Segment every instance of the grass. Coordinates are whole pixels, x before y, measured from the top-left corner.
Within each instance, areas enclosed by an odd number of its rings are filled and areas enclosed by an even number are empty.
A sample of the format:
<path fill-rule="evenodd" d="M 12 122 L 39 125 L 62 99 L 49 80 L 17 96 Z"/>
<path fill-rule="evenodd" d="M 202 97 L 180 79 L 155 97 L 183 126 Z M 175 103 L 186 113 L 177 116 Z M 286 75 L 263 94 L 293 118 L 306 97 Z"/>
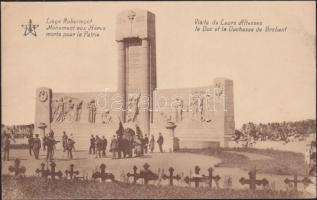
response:
<path fill-rule="evenodd" d="M 288 191 L 256 190 L 258 191 L 223 189 L 211 189 L 202 187 L 200 188 L 178 187 L 145 185 L 130 185 L 123 183 L 102 183 L 83 181 L 77 181 L 62 179 L 53 181 L 49 179 L 47 180 L 37 177 L 26 177 L 17 179 L 4 174 L 2 182 L 2 198 L 5 199 L 78 199 L 91 198 L 95 199 L 132 198 L 166 198 L 170 199 L 191 198 L 298 198 L 311 197 L 306 194 L 300 192 Z"/>
<path fill-rule="evenodd" d="M 183 152 L 199 154 L 208 155 L 216 157 L 222 160 L 214 167 L 219 167 L 240 168 L 244 170 L 249 170 L 256 166 L 257 172 L 279 175 L 294 175 L 295 173 L 302 176 L 306 175 L 306 165 L 304 161 L 304 155 L 300 153 L 293 152 L 268 149 L 241 148 L 220 148 L 216 149 L 183 149 L 178 152 Z M 229 151 L 244 152 L 253 153 L 268 156 L 273 159 L 255 160 L 250 160 L 245 156 L 240 154 L 236 154 Z"/>

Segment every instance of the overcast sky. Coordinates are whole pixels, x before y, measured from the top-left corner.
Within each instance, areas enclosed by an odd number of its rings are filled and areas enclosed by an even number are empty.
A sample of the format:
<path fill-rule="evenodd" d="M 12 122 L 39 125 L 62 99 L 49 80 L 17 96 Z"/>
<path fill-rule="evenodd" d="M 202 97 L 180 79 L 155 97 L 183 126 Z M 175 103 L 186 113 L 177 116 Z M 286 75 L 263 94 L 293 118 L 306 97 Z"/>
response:
<path fill-rule="evenodd" d="M 235 118 L 237 127 L 248 121 L 261 122 L 302 120 L 315 118 L 315 74 L 315 9 L 314 2 L 193 2 L 174 3 L 170 2 L 147 3 L 143 2 L 131 3 L 114 2 L 110 3 L 101 2 L 75 3 L 70 2 L 62 3 L 2 3 L 2 39 L 1 46 L 2 52 L 2 124 L 21 124 L 34 122 L 35 102 L 35 91 L 37 87 L 45 86 L 52 88 L 54 92 L 71 92 L 104 91 L 106 87 L 116 91 L 117 83 L 117 46 L 115 40 L 115 17 L 122 10 L 133 8 L 147 9 L 156 14 L 157 72 L 158 88 L 174 88 L 210 85 L 214 77 L 227 77 L 234 81 Z M 101 37 L 92 39 L 58 38 L 45 38 L 45 22 L 48 17 L 54 19 L 62 19 L 66 17 L 77 19 L 92 19 L 95 25 L 106 26 L 106 31 L 101 33 Z M 287 27 L 287 31 L 283 33 L 233 33 L 195 32 L 194 22 L 196 18 L 212 21 L 213 19 L 261 21 L 265 24 L 274 26 Z M 30 18 L 39 25 L 37 29 L 38 37 L 23 36 L 24 31 L 21 25 L 27 23 Z"/>

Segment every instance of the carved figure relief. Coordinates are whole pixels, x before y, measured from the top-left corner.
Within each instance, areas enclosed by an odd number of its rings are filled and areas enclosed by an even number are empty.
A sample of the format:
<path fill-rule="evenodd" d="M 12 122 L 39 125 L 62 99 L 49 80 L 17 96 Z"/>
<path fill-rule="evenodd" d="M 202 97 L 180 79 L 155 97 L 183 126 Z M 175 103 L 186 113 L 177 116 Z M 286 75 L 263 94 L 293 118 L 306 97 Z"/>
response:
<path fill-rule="evenodd" d="M 95 123 L 96 115 L 97 107 L 96 102 L 93 98 L 87 105 L 88 111 L 89 109 L 89 113 L 88 122 L 91 123 Z"/>
<path fill-rule="evenodd" d="M 67 121 L 72 122 L 79 121 L 80 119 L 81 112 L 82 108 L 82 103 L 84 102 L 80 100 L 75 98 L 65 96 L 55 100 L 52 104 L 52 121 L 58 123 L 60 123 L 66 120 L 67 118 Z"/>
<path fill-rule="evenodd" d="M 224 90 L 224 87 L 222 83 L 216 83 L 215 86 L 214 90 L 215 89 L 215 91 L 214 91 L 216 96 L 219 97 L 223 94 Z"/>
<path fill-rule="evenodd" d="M 102 112 L 101 119 L 103 124 L 110 124 L 108 123 L 112 122 L 112 117 L 109 110 L 107 110 L 109 109 L 105 110 Z"/>
<path fill-rule="evenodd" d="M 198 120 L 202 122 L 205 121 L 205 96 L 202 91 L 200 92 L 195 92 L 192 97 L 191 100 L 192 114 L 192 118 L 196 120 Z"/>
<path fill-rule="evenodd" d="M 176 101 L 174 108 L 174 116 L 175 122 L 179 122 L 183 120 L 183 108 L 184 104 L 182 99 L 178 98 L 175 99 Z"/>
<path fill-rule="evenodd" d="M 139 113 L 139 101 L 141 94 L 139 93 L 137 94 L 133 94 L 129 96 L 127 104 L 127 122 L 135 122 Z"/>

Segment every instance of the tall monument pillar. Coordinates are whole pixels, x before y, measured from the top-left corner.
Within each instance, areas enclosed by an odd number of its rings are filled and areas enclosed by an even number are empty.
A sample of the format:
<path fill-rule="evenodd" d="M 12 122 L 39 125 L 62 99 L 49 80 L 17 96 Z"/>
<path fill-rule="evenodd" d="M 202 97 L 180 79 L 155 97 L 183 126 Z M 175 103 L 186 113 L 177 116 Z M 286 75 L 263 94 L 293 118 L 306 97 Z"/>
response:
<path fill-rule="evenodd" d="M 39 134 L 41 137 L 45 134 L 47 134 L 51 127 L 51 108 L 52 94 L 52 90 L 48 88 L 44 87 L 43 87 L 36 89 L 36 105 L 34 130 L 35 134 Z"/>
<path fill-rule="evenodd" d="M 125 102 L 126 104 L 125 98 L 126 100 L 126 94 L 125 79 L 125 53 L 124 42 L 122 41 L 118 41 L 118 94 L 122 101 L 122 108 L 125 108 L 126 106 Z M 125 112 L 123 109 L 120 113 L 120 117 L 122 121 L 125 121 Z"/>
<path fill-rule="evenodd" d="M 150 130 L 150 124 L 152 120 L 153 92 L 156 87 L 156 77 L 155 24 L 155 15 L 149 11 L 136 9 L 120 12 L 117 17 L 116 30 L 116 40 L 118 44 L 118 66 L 119 70 L 118 71 L 118 94 L 123 101 L 122 110 L 120 116 L 123 122 L 132 122 L 138 124 L 143 132 L 149 134 Z"/>

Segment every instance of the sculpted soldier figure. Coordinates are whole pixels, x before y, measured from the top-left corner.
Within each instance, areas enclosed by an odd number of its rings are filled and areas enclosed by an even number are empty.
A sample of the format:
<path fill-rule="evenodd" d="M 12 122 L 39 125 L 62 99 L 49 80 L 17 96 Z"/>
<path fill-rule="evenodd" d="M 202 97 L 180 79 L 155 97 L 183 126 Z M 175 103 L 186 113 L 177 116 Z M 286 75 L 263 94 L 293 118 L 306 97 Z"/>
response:
<path fill-rule="evenodd" d="M 83 101 L 77 101 L 74 103 L 73 112 L 73 121 L 79 121 L 80 119 L 80 117 L 82 109 L 82 105 Z"/>
<path fill-rule="evenodd" d="M 110 111 L 108 110 L 106 110 L 102 112 L 102 117 L 101 115 L 102 121 L 102 123 L 107 124 L 109 124 L 111 122 L 112 118 L 110 114 Z"/>
<path fill-rule="evenodd" d="M 54 116 L 55 116 L 54 121 L 57 122 L 62 122 L 64 119 L 64 105 L 63 98 L 60 98 L 57 104 L 57 108 L 56 108 Z"/>
<path fill-rule="evenodd" d="M 91 123 L 95 123 L 96 111 L 97 109 L 95 100 L 94 99 L 92 100 L 87 104 L 87 108 L 89 109 L 89 115 L 88 122 Z"/>
<path fill-rule="evenodd" d="M 176 98 L 175 111 L 175 121 L 178 122 L 183 120 L 183 100 L 179 98 Z"/>
<path fill-rule="evenodd" d="M 127 116 L 127 121 L 130 122 L 130 121 L 135 122 L 138 114 L 139 112 L 139 106 L 138 108 L 139 100 L 141 95 L 140 93 L 136 95 L 134 95 L 129 97 L 128 103 Z"/>

